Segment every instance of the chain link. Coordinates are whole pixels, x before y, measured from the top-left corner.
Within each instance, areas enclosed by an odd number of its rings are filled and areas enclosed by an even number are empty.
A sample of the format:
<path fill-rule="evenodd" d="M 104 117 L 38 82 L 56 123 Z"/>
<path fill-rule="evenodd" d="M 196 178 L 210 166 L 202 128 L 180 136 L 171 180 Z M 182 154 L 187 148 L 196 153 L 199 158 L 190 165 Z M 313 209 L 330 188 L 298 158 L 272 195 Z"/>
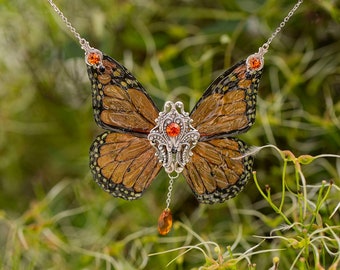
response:
<path fill-rule="evenodd" d="M 51 6 L 59 16 L 65 24 L 66 26 L 73 34 L 78 40 L 81 46 L 81 47 L 85 52 L 85 54 L 94 49 L 90 46 L 88 41 L 80 36 L 80 35 L 68 20 L 61 10 L 60 10 L 52 0 L 47 0 Z M 277 35 L 285 26 L 286 24 L 296 11 L 303 2 L 303 0 L 298 0 L 298 1 L 294 6 L 289 12 L 276 29 L 268 39 L 259 49 L 259 50 L 258 54 L 262 56 L 268 51 L 270 45 L 273 40 Z"/>
<path fill-rule="evenodd" d="M 68 20 L 61 10 L 60 10 L 52 0 L 47 0 L 51 6 L 62 20 L 70 31 L 78 40 L 81 47 L 85 52 L 85 54 L 94 49 L 90 46 L 88 41 L 80 36 L 80 35 Z"/>
<path fill-rule="evenodd" d="M 169 209 L 171 201 L 171 195 L 172 193 L 174 180 L 178 178 L 179 177 L 179 173 L 176 173 L 176 175 L 172 176 L 169 174 L 168 175 L 169 179 L 169 183 L 167 196 L 166 203 L 166 209 Z"/>
<path fill-rule="evenodd" d="M 259 49 L 259 54 L 263 56 L 268 50 L 270 45 L 273 40 L 277 35 L 285 26 L 286 24 L 289 20 L 294 14 L 299 7 L 303 2 L 303 0 L 298 0 L 298 1 L 294 6 L 289 12 L 276 29 L 268 39 Z"/>

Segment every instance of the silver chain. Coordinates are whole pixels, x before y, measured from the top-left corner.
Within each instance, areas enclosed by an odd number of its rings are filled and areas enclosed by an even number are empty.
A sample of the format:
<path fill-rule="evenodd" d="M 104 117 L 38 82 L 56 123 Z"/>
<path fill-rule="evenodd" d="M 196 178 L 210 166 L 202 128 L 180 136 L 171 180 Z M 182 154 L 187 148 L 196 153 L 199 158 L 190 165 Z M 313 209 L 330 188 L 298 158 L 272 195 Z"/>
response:
<path fill-rule="evenodd" d="M 268 39 L 259 49 L 259 54 L 261 54 L 263 56 L 268 50 L 270 45 L 273 40 L 277 35 L 285 26 L 286 24 L 289 20 L 294 14 L 295 12 L 303 2 L 303 0 L 298 0 L 298 1 L 294 6 L 289 12 L 276 29 Z"/>
<path fill-rule="evenodd" d="M 167 196 L 166 203 L 166 209 L 169 209 L 171 201 L 171 195 L 172 193 L 174 180 L 178 178 L 179 176 L 179 175 L 177 172 L 175 176 L 170 176 L 172 175 L 168 174 L 169 179 L 169 183 Z"/>
<path fill-rule="evenodd" d="M 289 20 L 294 14 L 299 7 L 303 2 L 303 0 L 298 0 L 298 1 L 283 20 L 272 34 L 264 44 L 259 48 L 259 52 L 257 53 L 263 56 L 268 50 L 270 45 L 273 40 L 277 35 L 284 27 Z M 60 17 L 65 24 L 78 40 L 80 44 L 82 49 L 87 53 L 91 50 L 92 50 L 95 49 L 90 46 L 88 41 L 80 36 L 80 35 L 68 20 L 63 13 L 56 5 L 52 0 L 47 0 L 51 6 Z"/>
<path fill-rule="evenodd" d="M 78 40 L 81 47 L 85 52 L 86 53 L 93 49 L 95 49 L 90 46 L 88 41 L 80 36 L 80 35 L 68 20 L 61 10 L 60 10 L 52 0 L 47 0 L 51 6 L 59 16 L 65 24 L 66 26 L 70 31 Z"/>

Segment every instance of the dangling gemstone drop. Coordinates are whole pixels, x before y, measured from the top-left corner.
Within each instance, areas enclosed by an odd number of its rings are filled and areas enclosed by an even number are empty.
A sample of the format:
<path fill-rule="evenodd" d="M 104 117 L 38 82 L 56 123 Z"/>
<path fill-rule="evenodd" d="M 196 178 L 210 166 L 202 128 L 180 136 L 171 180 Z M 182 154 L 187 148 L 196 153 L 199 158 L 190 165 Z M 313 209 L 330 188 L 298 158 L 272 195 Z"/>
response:
<path fill-rule="evenodd" d="M 158 220 L 158 228 L 159 234 L 164 235 L 168 234 L 172 227 L 172 214 L 170 209 L 169 208 L 165 208 L 167 209 L 164 209 L 160 216 Z"/>

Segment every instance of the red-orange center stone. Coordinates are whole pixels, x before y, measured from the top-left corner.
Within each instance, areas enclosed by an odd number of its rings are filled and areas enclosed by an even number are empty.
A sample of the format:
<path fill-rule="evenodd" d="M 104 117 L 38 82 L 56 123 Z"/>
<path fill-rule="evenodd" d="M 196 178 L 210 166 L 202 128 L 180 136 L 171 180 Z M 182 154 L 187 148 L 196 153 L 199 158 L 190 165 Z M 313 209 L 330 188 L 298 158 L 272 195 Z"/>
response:
<path fill-rule="evenodd" d="M 174 123 L 170 123 L 166 128 L 166 133 L 171 137 L 175 137 L 179 135 L 181 130 L 181 128 L 178 124 L 173 122 Z"/>

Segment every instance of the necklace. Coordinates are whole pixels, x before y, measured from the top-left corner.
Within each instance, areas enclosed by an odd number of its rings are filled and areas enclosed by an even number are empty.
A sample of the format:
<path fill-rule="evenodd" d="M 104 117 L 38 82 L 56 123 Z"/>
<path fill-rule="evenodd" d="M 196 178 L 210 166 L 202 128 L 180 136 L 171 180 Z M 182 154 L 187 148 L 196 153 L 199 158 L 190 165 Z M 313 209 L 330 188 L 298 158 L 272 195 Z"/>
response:
<path fill-rule="evenodd" d="M 248 152 L 248 146 L 242 141 L 231 136 L 246 132 L 255 122 L 256 98 L 264 62 L 264 56 L 273 40 L 304 1 L 299 0 L 264 44 L 257 51 L 228 69 L 211 83 L 190 113 L 186 112 L 182 102 L 165 101 L 164 110 L 160 112 L 148 94 L 134 76 L 122 65 L 89 44 L 76 30 L 52 0 L 47 1 L 78 40 L 85 53 L 85 61 L 92 86 L 92 98 L 94 117 L 97 124 L 106 131 L 95 139 L 90 149 L 90 168 L 96 183 L 114 196 L 128 200 L 139 199 L 163 166 L 169 178 L 169 184 L 165 208 L 158 220 L 158 230 L 161 235 L 166 235 L 172 228 L 172 214 L 170 209 L 171 197 L 174 182 L 182 172 L 199 203 L 211 204 L 223 202 L 237 195 L 245 186 L 252 174 L 253 158 Z"/>

